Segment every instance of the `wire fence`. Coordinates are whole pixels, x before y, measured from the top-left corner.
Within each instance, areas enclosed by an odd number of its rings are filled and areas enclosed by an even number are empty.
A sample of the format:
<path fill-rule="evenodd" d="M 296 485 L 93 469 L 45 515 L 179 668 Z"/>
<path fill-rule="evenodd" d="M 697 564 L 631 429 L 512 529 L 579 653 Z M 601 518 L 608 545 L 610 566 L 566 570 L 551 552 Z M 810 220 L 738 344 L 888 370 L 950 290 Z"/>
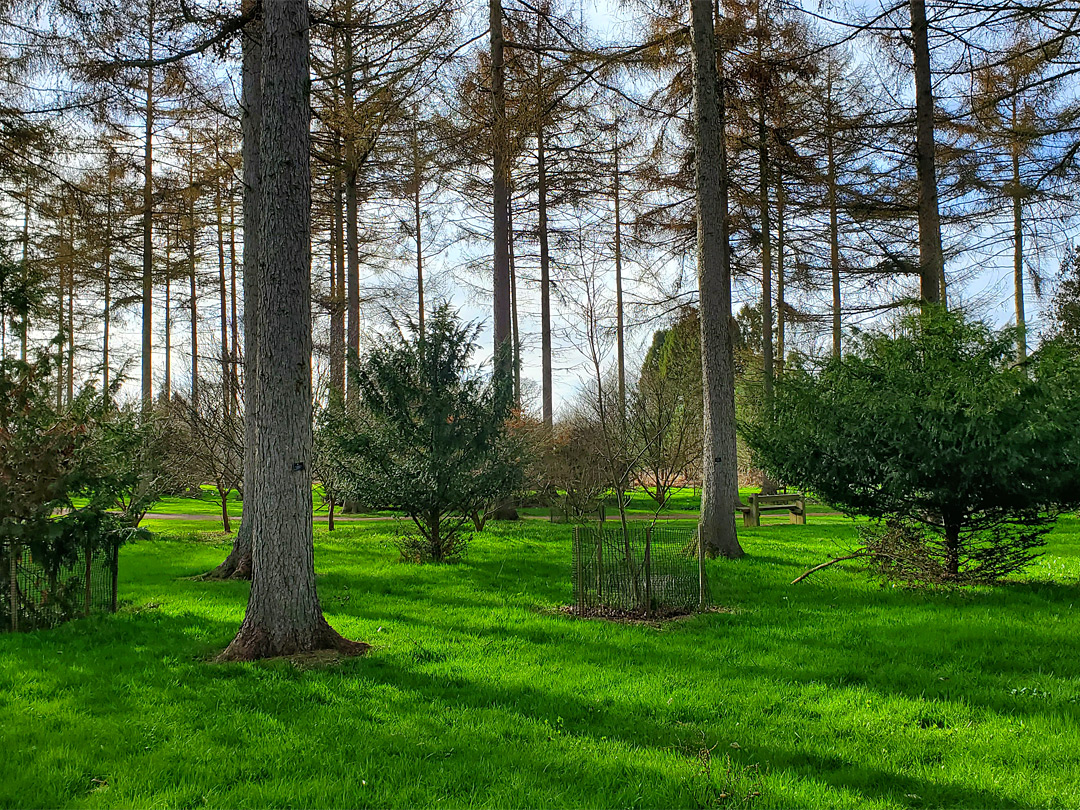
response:
<path fill-rule="evenodd" d="M 708 587 L 699 563 L 696 528 L 636 523 L 617 523 L 575 526 L 573 544 L 573 581 L 575 610 L 580 615 L 617 614 L 648 617 L 682 614 L 702 608 L 708 601 Z"/>
<path fill-rule="evenodd" d="M 118 574 L 118 546 L 89 552 L 85 549 L 79 549 L 72 560 L 62 565 L 35 559 L 29 547 L 13 543 L 0 543 L 0 631 L 27 631 L 52 627 L 69 620 L 99 611 L 115 612 L 117 604 Z"/>

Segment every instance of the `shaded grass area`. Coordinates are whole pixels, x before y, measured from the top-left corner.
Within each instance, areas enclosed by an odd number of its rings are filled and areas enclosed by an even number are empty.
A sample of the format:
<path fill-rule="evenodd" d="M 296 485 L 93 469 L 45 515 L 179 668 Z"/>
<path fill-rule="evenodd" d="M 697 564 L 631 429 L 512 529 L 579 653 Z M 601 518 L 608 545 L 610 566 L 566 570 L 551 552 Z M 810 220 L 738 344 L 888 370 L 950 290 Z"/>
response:
<path fill-rule="evenodd" d="M 74 622 L 56 630 L 0 639 L 0 806 L 196 806 L 767 807 L 1074 807 L 1080 792 L 1080 658 L 1075 654 L 1080 600 L 1080 522 L 1062 521 L 1045 556 L 1021 582 L 961 592 L 882 588 L 845 563 L 792 587 L 788 581 L 854 539 L 851 523 L 824 517 L 812 525 L 739 530 L 748 557 L 708 563 L 714 601 L 725 610 L 656 626 L 577 620 L 556 612 L 569 599 L 570 531 L 541 523 L 497 524 L 476 537 L 463 563 L 444 567 L 400 565 L 386 524 L 349 525 L 316 537 L 322 604 L 334 627 L 377 646 L 367 657 L 314 668 L 281 661 L 252 665 L 206 663 L 229 642 L 242 616 L 248 585 L 188 580 L 219 562 L 228 547 L 215 539 L 157 540 L 126 547 L 121 554 L 122 613 Z"/>

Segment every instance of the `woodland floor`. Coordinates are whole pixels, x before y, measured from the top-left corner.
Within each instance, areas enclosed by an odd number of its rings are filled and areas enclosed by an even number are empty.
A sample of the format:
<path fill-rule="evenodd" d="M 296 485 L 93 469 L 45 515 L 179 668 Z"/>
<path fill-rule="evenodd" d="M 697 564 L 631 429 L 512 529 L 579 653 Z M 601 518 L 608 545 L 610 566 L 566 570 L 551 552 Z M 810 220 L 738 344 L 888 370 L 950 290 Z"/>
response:
<path fill-rule="evenodd" d="M 575 619 L 559 610 L 570 598 L 570 528 L 533 521 L 495 525 L 475 538 L 463 563 L 439 567 L 398 564 L 389 523 L 346 523 L 331 535 L 318 526 L 316 557 L 323 608 L 335 629 L 376 646 L 366 657 L 333 662 L 207 663 L 232 638 L 243 614 L 248 584 L 193 581 L 223 558 L 228 540 L 181 521 L 150 522 L 160 534 L 121 551 L 121 611 L 30 634 L 0 636 L 0 807 L 311 807 L 342 806 L 417 807 L 1076 807 L 1080 801 L 1080 520 L 1066 518 L 1051 536 L 1046 555 L 1016 583 L 959 592 L 883 588 L 846 562 L 791 587 L 794 576 L 855 540 L 850 520 L 812 516 L 810 525 L 739 529 L 747 557 L 708 563 L 714 603 L 723 609 L 658 625 Z"/>

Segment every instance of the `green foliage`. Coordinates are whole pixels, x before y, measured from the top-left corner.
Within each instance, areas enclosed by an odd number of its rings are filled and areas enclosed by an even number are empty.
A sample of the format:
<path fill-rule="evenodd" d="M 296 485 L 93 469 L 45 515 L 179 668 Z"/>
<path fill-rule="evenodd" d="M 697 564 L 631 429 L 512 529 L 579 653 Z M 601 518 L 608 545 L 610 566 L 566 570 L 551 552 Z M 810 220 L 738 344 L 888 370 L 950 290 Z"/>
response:
<path fill-rule="evenodd" d="M 132 520 L 106 511 L 114 507 L 133 479 L 128 454 L 141 440 L 136 422 L 112 406 L 110 398 L 91 388 L 84 389 L 65 409 L 56 408 L 51 387 L 58 356 L 44 350 L 28 361 L 0 358 L 0 588 L 6 595 L 10 586 L 9 557 L 16 548 L 26 550 L 51 583 L 82 554 L 111 551 L 136 533 Z M 10 618 L 10 601 L 3 600 L 0 622 Z"/>
<path fill-rule="evenodd" d="M 1066 256 L 1062 262 L 1058 282 L 1051 302 L 1050 311 L 1054 335 L 1075 345 L 1080 344 L 1080 246 L 1075 246 Z"/>
<path fill-rule="evenodd" d="M 521 450 L 508 428 L 512 406 L 512 391 L 507 380 L 502 383 L 487 377 L 471 363 L 479 327 L 462 324 L 445 304 L 433 312 L 422 335 L 411 323 L 409 334 L 402 333 L 398 340 L 370 351 L 354 370 L 360 401 L 355 413 L 343 412 L 326 423 L 338 446 L 321 465 L 336 468 L 331 478 L 351 497 L 371 508 L 401 510 L 413 520 L 420 537 L 410 536 L 402 548 L 407 557 L 442 562 L 459 554 L 467 541 L 466 522 L 481 522 L 485 510 L 511 494 L 521 481 Z"/>
<path fill-rule="evenodd" d="M 773 414 L 741 426 L 759 464 L 779 481 L 807 489 L 850 514 L 859 514 L 886 521 L 884 532 L 900 532 L 940 566 L 942 579 L 959 582 L 986 581 L 1016 570 L 1031 560 L 1036 542 L 1058 510 L 1080 506 L 1080 369 L 1073 353 L 1055 343 L 1046 344 L 1022 366 L 1015 365 L 1015 331 L 995 331 L 955 313 L 933 311 L 904 317 L 893 333 L 876 332 L 859 335 L 848 354 L 815 369 L 790 369 L 778 384 Z M 884 554 L 889 541 L 884 536 L 870 548 Z"/>
<path fill-rule="evenodd" d="M 702 379 L 698 314 L 695 309 L 686 309 L 669 329 L 656 332 L 651 346 L 644 359 L 636 386 L 631 393 L 628 405 L 630 439 L 637 459 L 636 476 L 640 485 L 659 506 L 665 505 L 671 489 L 699 474 L 703 424 Z"/>

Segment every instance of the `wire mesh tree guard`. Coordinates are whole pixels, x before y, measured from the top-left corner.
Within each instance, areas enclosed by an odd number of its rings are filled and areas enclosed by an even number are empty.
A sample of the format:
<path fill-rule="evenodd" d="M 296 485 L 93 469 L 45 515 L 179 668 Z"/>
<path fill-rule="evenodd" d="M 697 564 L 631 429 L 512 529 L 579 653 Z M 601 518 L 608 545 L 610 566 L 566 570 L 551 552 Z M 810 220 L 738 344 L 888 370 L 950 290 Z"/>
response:
<path fill-rule="evenodd" d="M 117 607 L 118 573 L 118 544 L 105 549 L 77 549 L 71 558 L 63 562 L 35 559 L 29 546 L 0 540 L 0 632 L 27 631 L 52 627 L 69 620 L 99 611 L 115 612 Z"/>
<path fill-rule="evenodd" d="M 684 614 L 703 608 L 708 602 L 708 588 L 699 556 L 696 527 L 613 522 L 575 527 L 573 541 L 573 565 L 574 611 L 579 615 L 624 615 L 650 618 Z"/>

